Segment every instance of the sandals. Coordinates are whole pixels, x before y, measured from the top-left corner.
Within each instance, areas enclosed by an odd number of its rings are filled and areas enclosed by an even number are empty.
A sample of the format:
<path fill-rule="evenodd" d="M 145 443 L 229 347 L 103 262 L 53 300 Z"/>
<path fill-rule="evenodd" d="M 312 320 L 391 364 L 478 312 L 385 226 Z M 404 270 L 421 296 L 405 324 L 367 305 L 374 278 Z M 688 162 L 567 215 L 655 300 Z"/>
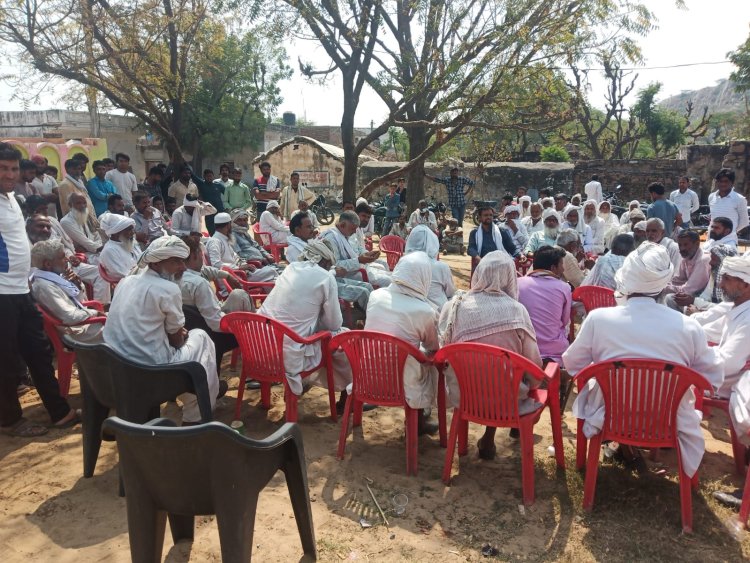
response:
<path fill-rule="evenodd" d="M 22 418 L 14 424 L 8 427 L 2 427 L 0 430 L 3 434 L 10 436 L 27 438 L 36 437 L 46 434 L 48 432 L 48 428 L 44 426 L 28 421 L 27 419 Z"/>
<path fill-rule="evenodd" d="M 81 409 L 74 409 L 73 411 L 74 415 L 67 421 L 62 423 L 58 422 L 51 425 L 51 428 L 58 429 L 67 429 L 73 427 L 81 422 Z"/>

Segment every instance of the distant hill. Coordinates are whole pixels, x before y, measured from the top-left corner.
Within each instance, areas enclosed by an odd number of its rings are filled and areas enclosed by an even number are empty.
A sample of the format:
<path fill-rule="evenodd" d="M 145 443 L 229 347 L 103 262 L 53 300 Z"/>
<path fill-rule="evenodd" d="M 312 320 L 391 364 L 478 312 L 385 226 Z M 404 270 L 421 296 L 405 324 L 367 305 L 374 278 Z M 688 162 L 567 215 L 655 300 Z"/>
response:
<path fill-rule="evenodd" d="M 694 105 L 693 115 L 701 113 L 704 106 L 709 105 L 709 113 L 714 114 L 733 112 L 742 112 L 744 108 L 744 100 L 743 95 L 736 92 L 734 88 L 734 83 L 726 79 L 720 81 L 714 86 L 691 91 L 685 91 L 659 102 L 659 106 L 682 113 L 685 109 L 688 100 L 692 100 Z"/>

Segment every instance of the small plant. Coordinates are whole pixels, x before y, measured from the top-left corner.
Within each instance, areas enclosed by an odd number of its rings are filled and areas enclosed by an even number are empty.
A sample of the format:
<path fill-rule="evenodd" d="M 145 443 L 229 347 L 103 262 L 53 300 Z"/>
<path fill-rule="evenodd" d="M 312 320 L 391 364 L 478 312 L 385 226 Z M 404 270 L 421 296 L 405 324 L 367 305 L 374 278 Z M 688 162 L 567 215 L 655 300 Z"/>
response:
<path fill-rule="evenodd" d="M 544 162 L 569 162 L 571 159 L 569 154 L 564 148 L 557 145 L 549 145 L 541 148 L 540 153 L 540 159 Z"/>

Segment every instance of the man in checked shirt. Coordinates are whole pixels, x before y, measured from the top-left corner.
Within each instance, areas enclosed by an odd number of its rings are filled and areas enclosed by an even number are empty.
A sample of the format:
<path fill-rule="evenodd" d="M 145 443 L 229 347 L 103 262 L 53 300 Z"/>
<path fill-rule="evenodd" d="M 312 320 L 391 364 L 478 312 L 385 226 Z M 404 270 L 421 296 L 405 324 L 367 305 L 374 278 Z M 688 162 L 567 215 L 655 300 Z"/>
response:
<path fill-rule="evenodd" d="M 458 175 L 459 169 L 455 167 L 450 170 L 450 176 L 441 178 L 429 175 L 425 171 L 425 177 L 437 183 L 443 184 L 447 187 L 449 208 L 451 208 L 452 216 L 458 220 L 460 225 L 463 223 L 466 205 L 466 197 L 473 187 L 475 182 L 469 178 Z M 469 186 L 469 190 L 464 191 L 465 186 Z"/>

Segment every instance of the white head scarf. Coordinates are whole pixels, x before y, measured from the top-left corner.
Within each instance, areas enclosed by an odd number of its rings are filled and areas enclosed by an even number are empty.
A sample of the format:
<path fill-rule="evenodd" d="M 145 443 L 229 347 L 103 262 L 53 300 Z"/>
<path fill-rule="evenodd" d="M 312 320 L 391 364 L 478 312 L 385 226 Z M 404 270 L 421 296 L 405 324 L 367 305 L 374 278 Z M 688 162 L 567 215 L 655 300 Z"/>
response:
<path fill-rule="evenodd" d="M 301 252 L 298 258 L 298 261 L 308 261 L 317 264 L 322 260 L 326 260 L 332 263 L 336 263 L 336 260 L 332 245 L 328 240 L 322 239 L 319 240 L 311 239 L 307 243 Z"/>
<path fill-rule="evenodd" d="M 585 208 L 589 205 L 593 205 L 594 209 L 594 213 L 591 220 L 588 224 L 596 218 L 598 209 L 596 200 L 591 199 L 586 201 L 585 201 L 581 208 L 580 218 L 585 222 Z"/>
<path fill-rule="evenodd" d="M 149 264 L 156 263 L 175 257 L 185 259 L 190 255 L 190 248 L 177 236 L 172 235 L 170 236 L 165 236 L 155 239 L 146 249 L 142 254 L 138 261 L 138 266 L 143 267 Z"/>
<path fill-rule="evenodd" d="M 640 202 L 637 200 L 633 200 L 629 203 L 628 210 L 629 211 L 633 210 L 634 206 L 635 206 L 636 209 L 640 209 Z"/>
<path fill-rule="evenodd" d="M 186 198 L 183 203 L 183 207 L 188 208 L 200 208 L 201 206 L 201 202 L 197 200 L 190 200 Z"/>
<path fill-rule="evenodd" d="M 672 279 L 674 271 L 669 255 L 663 246 L 651 242 L 645 241 L 635 250 L 626 257 L 622 267 L 615 273 L 615 279 L 618 291 L 625 295 L 629 295 L 637 293 L 654 296 L 662 292 Z"/>
<path fill-rule="evenodd" d="M 503 211 L 504 215 L 506 215 L 510 213 L 514 212 L 518 212 L 520 217 L 521 209 L 519 205 L 509 205 L 505 207 Z"/>
<path fill-rule="evenodd" d="M 741 256 L 733 257 L 729 256 L 724 259 L 722 265 L 722 275 L 727 275 L 741 279 L 745 282 L 750 284 L 750 256 Z"/>
<path fill-rule="evenodd" d="M 237 209 L 233 209 L 230 213 L 231 221 L 234 222 L 239 219 L 243 218 L 247 218 L 249 217 L 249 213 L 245 209 L 239 208 L 235 208 Z"/>
<path fill-rule="evenodd" d="M 647 225 L 646 221 L 640 221 L 633 226 L 633 230 L 635 230 L 646 231 Z"/>
<path fill-rule="evenodd" d="M 275 200 L 271 200 L 267 202 L 266 208 L 267 210 L 275 208 L 280 208 L 280 207 L 279 203 Z"/>
<path fill-rule="evenodd" d="M 550 217 L 553 217 L 557 219 L 559 225 L 560 222 L 558 213 L 553 209 L 555 208 L 545 208 L 542 214 L 542 219 L 545 220 Z"/>
<path fill-rule="evenodd" d="M 440 249 L 439 239 L 432 230 L 426 225 L 417 225 L 410 233 L 406 241 L 405 250 L 405 254 L 420 251 L 426 253 L 429 258 L 434 261 L 436 260 Z"/>
<path fill-rule="evenodd" d="M 405 255 L 400 259 L 393 272 L 392 278 L 393 284 L 388 287 L 407 295 L 426 302 L 430 287 L 432 275 L 432 269 L 428 256 L 423 252 L 412 252 L 411 254 Z"/>
<path fill-rule="evenodd" d="M 100 222 L 100 226 L 107 236 L 110 237 L 115 234 L 119 233 L 132 226 L 135 227 L 135 221 L 131 218 L 112 213 L 106 213 L 102 218 Z"/>

